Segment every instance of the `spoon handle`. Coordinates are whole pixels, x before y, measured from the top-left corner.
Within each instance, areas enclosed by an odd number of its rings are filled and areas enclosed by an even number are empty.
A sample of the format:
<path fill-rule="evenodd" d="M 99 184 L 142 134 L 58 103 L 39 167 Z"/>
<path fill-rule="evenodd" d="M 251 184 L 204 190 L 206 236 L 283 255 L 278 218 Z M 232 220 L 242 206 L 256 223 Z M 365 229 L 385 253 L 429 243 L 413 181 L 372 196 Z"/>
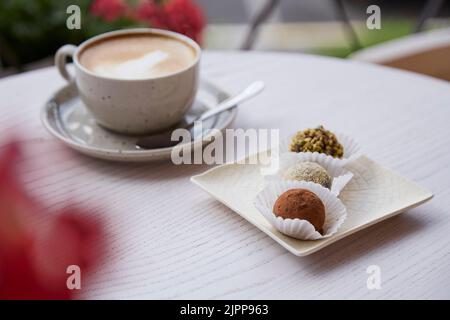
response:
<path fill-rule="evenodd" d="M 264 82 L 260 81 L 256 81 L 251 84 L 245 89 L 240 93 L 226 100 L 221 103 L 216 107 L 202 114 L 197 120 L 204 120 L 224 111 L 230 109 L 234 107 L 239 103 L 241 103 L 253 97 L 262 91 L 265 87 Z"/>
<path fill-rule="evenodd" d="M 241 103 L 254 96 L 261 92 L 264 88 L 264 84 L 262 81 L 258 81 L 251 84 L 245 89 L 240 93 L 222 102 L 217 106 L 206 112 L 196 119 L 197 120 L 190 123 L 183 127 L 185 129 L 189 129 L 195 125 L 196 121 L 200 120 L 201 121 L 206 119 L 226 110 L 236 107 L 238 103 Z M 171 137 L 173 129 L 170 129 L 160 133 L 137 139 L 136 146 L 139 149 L 151 149 L 160 148 L 171 147 L 179 143 L 171 140 Z"/>

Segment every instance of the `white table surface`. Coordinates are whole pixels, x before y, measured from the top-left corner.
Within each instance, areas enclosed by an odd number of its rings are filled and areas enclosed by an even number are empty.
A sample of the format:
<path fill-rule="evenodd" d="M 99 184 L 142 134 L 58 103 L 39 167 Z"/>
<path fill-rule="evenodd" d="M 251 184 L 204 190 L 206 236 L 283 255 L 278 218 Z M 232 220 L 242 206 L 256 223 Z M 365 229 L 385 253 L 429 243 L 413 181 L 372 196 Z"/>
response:
<path fill-rule="evenodd" d="M 110 232 L 108 260 L 91 286 L 85 289 L 82 296 L 89 298 L 247 298 L 251 299 L 360 298 L 450 298 L 450 83 L 410 73 L 354 62 L 303 55 L 270 53 L 208 52 L 203 57 L 202 73 L 234 93 L 254 79 L 263 79 L 267 85 L 266 91 L 240 109 L 233 127 L 246 128 L 280 128 L 282 136 L 296 129 L 323 124 L 327 127 L 351 135 L 359 141 L 368 156 L 432 191 L 436 196 L 429 203 L 346 238 L 310 256 L 301 258 L 292 255 L 260 231 L 192 184 L 188 178 L 209 168 L 205 165 L 174 166 L 168 163 L 120 164 L 91 159 L 61 145 L 44 130 L 39 119 L 40 109 L 48 97 L 64 83 L 53 67 L 0 80 L 0 139 L 2 146 L 11 132 L 19 133 L 25 147 L 25 164 L 21 175 L 30 191 L 53 210 L 70 202 L 87 204 L 93 208 L 93 215 L 106 211 Z M 381 267 L 382 290 L 368 290 L 366 268 L 373 264 Z"/>

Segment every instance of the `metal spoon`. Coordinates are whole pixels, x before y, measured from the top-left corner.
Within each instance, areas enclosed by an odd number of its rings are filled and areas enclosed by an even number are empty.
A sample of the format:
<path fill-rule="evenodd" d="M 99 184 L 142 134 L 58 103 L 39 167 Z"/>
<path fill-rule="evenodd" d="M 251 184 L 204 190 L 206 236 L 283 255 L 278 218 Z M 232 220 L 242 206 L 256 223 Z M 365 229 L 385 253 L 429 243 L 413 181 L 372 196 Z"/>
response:
<path fill-rule="evenodd" d="M 220 113 L 233 108 L 237 106 L 237 104 L 241 103 L 253 97 L 262 91 L 265 85 L 262 81 L 256 81 L 248 86 L 248 87 L 238 94 L 225 100 L 217 105 L 217 106 L 209 110 L 201 115 L 192 122 L 180 127 L 158 133 L 138 139 L 136 143 L 137 148 L 142 149 L 150 149 L 170 147 L 179 143 L 179 141 L 172 141 L 171 137 L 173 130 L 180 128 L 188 129 L 194 126 L 195 121 L 202 121 Z"/>

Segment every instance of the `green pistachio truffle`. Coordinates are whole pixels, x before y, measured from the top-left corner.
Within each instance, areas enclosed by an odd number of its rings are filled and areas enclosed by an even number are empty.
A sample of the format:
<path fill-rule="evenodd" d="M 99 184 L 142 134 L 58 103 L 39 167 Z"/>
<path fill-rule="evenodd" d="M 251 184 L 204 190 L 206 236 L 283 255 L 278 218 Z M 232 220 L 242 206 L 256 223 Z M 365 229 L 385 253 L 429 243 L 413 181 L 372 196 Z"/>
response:
<path fill-rule="evenodd" d="M 294 165 L 286 170 L 283 175 L 284 179 L 289 180 L 305 181 L 317 183 L 321 185 L 326 188 L 331 189 L 332 179 L 325 169 L 317 163 L 313 162 L 301 162 Z"/>
<path fill-rule="evenodd" d="M 297 132 L 292 139 L 289 150 L 292 152 L 314 152 L 323 153 L 331 156 L 337 158 L 342 158 L 344 153 L 343 146 L 339 142 L 336 137 L 333 133 L 327 130 L 322 126 L 312 129 L 306 129 L 306 130 Z"/>

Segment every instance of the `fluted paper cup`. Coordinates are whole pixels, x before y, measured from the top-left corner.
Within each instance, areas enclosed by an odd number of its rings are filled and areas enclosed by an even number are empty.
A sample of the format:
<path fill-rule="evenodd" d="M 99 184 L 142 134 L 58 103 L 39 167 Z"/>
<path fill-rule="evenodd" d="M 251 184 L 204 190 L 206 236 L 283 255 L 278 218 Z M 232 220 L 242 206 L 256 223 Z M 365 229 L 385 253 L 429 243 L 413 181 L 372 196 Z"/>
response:
<path fill-rule="evenodd" d="M 257 196 L 254 201 L 254 205 L 258 210 L 277 230 L 286 235 L 302 240 L 315 240 L 329 237 L 336 233 L 338 229 L 346 219 L 347 213 L 346 209 L 342 202 L 329 190 L 316 183 L 310 182 L 288 181 L 273 181 L 268 184 Z M 281 217 L 277 217 L 273 212 L 273 206 L 280 195 L 286 191 L 297 188 L 306 189 L 317 195 L 323 203 L 325 208 L 325 220 L 323 228 L 324 234 L 319 233 L 309 221 L 300 219 L 285 219 Z"/>
<path fill-rule="evenodd" d="M 332 179 L 331 192 L 337 196 L 347 183 L 352 179 L 353 175 L 349 170 L 344 167 L 342 161 L 324 154 L 315 152 L 300 153 L 288 152 L 280 155 L 279 162 L 279 166 L 277 171 L 270 174 L 265 175 L 265 179 L 268 181 L 285 180 L 284 175 L 288 169 L 296 164 L 303 162 L 315 162 L 325 169 Z"/>

